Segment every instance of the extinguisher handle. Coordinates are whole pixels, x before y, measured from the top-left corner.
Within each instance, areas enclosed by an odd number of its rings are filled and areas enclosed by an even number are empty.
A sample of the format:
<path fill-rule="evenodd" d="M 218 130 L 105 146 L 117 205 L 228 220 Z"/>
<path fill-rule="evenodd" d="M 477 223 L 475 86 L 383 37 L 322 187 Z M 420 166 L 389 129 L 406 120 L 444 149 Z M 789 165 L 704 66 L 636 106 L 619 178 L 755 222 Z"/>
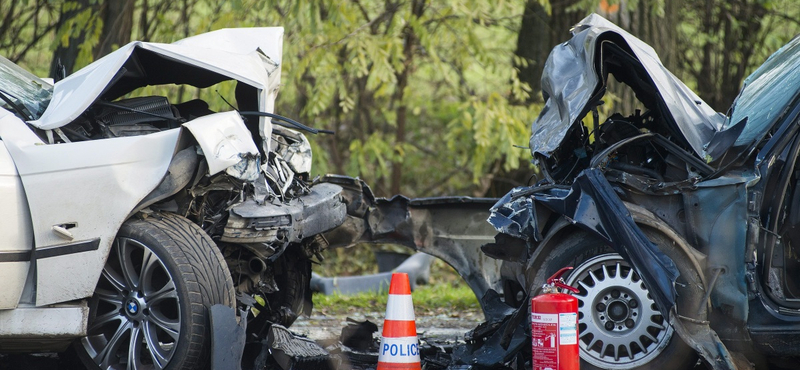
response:
<path fill-rule="evenodd" d="M 566 284 L 562 277 L 563 274 L 573 269 L 573 267 L 564 267 L 556 272 L 556 273 L 547 279 L 547 284 L 554 286 L 560 289 L 565 289 L 570 291 L 574 293 L 579 293 L 579 289 Z"/>

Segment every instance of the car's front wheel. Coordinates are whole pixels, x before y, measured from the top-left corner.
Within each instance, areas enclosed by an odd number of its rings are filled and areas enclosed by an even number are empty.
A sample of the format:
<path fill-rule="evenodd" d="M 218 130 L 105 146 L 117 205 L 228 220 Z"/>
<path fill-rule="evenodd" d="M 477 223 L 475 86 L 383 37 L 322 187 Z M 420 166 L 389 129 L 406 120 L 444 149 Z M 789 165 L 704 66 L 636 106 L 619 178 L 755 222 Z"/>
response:
<path fill-rule="evenodd" d="M 675 332 L 668 322 L 666 315 L 659 311 L 648 289 L 636 271 L 610 247 L 588 233 L 576 232 L 563 239 L 556 248 L 552 249 L 546 258 L 543 267 L 544 276 L 548 276 L 565 266 L 575 267 L 566 278 L 566 283 L 581 291 L 575 294 L 579 304 L 579 344 L 582 369 L 675 369 L 688 368 L 696 362 L 697 355 Z M 654 229 L 644 228 L 649 238 L 672 258 L 676 257 L 672 241 Z"/>
<path fill-rule="evenodd" d="M 620 368 L 636 368 L 655 360 L 663 354 L 671 346 L 686 347 L 678 338 L 673 339 L 674 331 L 657 307 L 648 290 L 636 271 L 617 253 L 608 253 L 593 257 L 577 266 L 567 280 L 567 284 L 578 288 L 580 292 L 575 295 L 579 302 L 579 318 L 580 344 L 583 360 L 598 368 L 609 369 Z"/>
<path fill-rule="evenodd" d="M 90 314 L 87 335 L 75 344 L 79 356 L 88 367 L 98 369 L 193 369 L 202 367 L 209 348 L 208 308 L 217 303 L 233 306 L 235 302 L 233 284 L 222 256 L 212 240 L 200 228 L 184 218 L 173 215 L 160 215 L 140 220 L 130 220 L 124 223 L 114 241 L 94 295 L 90 301 Z"/>

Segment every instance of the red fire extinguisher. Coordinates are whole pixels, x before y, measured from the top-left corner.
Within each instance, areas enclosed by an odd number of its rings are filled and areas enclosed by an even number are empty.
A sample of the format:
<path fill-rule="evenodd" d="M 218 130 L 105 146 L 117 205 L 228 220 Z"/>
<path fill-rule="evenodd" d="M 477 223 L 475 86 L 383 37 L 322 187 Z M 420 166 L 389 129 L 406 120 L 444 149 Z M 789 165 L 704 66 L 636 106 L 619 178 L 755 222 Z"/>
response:
<path fill-rule="evenodd" d="M 561 276 L 573 267 L 564 267 L 547 280 L 547 284 L 543 286 L 543 293 L 531 299 L 532 351 L 533 370 L 579 370 L 578 321 L 578 300 L 573 295 L 560 293 L 558 289 L 565 289 L 578 294 L 578 289 L 565 284 Z"/>

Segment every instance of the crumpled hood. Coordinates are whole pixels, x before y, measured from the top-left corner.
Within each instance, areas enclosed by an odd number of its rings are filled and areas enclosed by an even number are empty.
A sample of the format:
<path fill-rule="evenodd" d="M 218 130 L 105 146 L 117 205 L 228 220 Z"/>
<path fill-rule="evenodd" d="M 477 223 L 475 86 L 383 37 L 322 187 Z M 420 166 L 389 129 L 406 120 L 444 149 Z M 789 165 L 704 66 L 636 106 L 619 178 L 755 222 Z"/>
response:
<path fill-rule="evenodd" d="M 613 43 L 631 53 L 633 67 L 644 68 L 655 90 L 654 105 L 648 109 L 659 109 L 682 136 L 700 158 L 707 161 L 713 160 L 707 151 L 714 135 L 722 131 L 725 116 L 716 112 L 664 67 L 653 49 L 648 45 L 597 14 L 592 14 L 581 21 L 572 30 L 573 38 L 555 47 L 549 56 L 544 67 L 541 85 L 546 101 L 544 108 L 532 125 L 532 135 L 530 141 L 531 152 L 549 156 L 561 143 L 572 125 L 581 120 L 605 91 L 605 79 L 608 73 L 605 59 L 610 57 L 604 51 L 604 43 Z M 719 135 L 714 141 L 723 141 L 722 145 L 715 146 L 714 154 L 724 151 L 731 140 L 722 140 Z"/>
<path fill-rule="evenodd" d="M 111 93 L 113 99 L 139 87 L 163 83 L 188 84 L 200 87 L 210 86 L 220 81 L 219 76 L 239 81 L 259 90 L 259 109 L 271 113 L 280 80 L 280 65 L 282 54 L 283 27 L 260 28 L 223 29 L 192 37 L 168 44 L 134 41 L 105 56 L 55 84 L 52 99 L 48 107 L 39 119 L 27 123 L 44 130 L 53 129 L 66 125 L 74 120 L 102 95 Z M 125 85 L 109 92 L 110 87 L 122 78 L 128 78 Z M 133 69 L 129 62 L 147 73 L 143 75 L 136 75 L 141 71 Z M 155 67 L 148 68 L 147 61 L 155 61 Z"/>

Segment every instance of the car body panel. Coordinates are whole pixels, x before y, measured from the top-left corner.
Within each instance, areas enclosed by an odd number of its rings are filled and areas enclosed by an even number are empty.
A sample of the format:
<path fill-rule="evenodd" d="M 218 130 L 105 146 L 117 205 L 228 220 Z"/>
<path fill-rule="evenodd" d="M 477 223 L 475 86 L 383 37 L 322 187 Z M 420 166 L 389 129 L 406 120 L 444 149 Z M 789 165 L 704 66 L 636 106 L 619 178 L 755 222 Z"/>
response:
<path fill-rule="evenodd" d="M 0 140 L 0 219 L 4 220 L 0 224 L 0 281 L 4 282 L 0 294 L 0 310 L 17 307 L 27 278 L 31 262 L 31 251 L 33 247 L 33 236 L 30 216 L 23 186 L 19 175 L 4 142 Z"/>
<path fill-rule="evenodd" d="M 72 304 L 47 307 L 36 307 L 26 306 L 11 310 L 0 310 L 0 338 L 7 339 L 0 342 L 0 353 L 26 351 L 32 346 L 42 352 L 49 351 L 64 351 L 68 345 L 70 338 L 86 335 L 87 329 L 86 321 L 90 312 L 85 301 Z"/>
<path fill-rule="evenodd" d="M 573 38 L 555 47 L 546 61 L 542 78 L 542 87 L 546 100 L 544 108 L 532 125 L 530 148 L 535 157 L 537 153 L 548 156 L 558 147 L 571 127 L 586 114 L 603 95 L 606 83 L 603 79 L 607 75 L 604 44 L 609 41 L 627 48 L 651 79 L 652 86 L 657 92 L 650 109 L 663 108 L 696 154 L 704 160 L 707 156 L 706 149 L 716 133 L 722 130 L 725 117 L 715 111 L 663 66 L 654 50 L 648 45 L 597 14 L 592 14 L 581 21 L 573 29 Z M 727 148 L 717 148 L 722 151 Z"/>
<path fill-rule="evenodd" d="M 716 280 L 710 295 L 712 306 L 724 310 L 728 316 L 740 322 L 745 322 L 750 314 L 747 301 L 748 293 L 745 275 L 745 262 L 748 239 L 748 203 L 747 186 L 754 183 L 757 178 L 751 173 L 734 174 L 700 183 L 695 190 L 684 193 L 684 199 L 687 223 L 693 226 L 687 236 L 694 247 L 707 255 L 705 275 Z"/>
<path fill-rule="evenodd" d="M 187 84 L 200 87 L 208 86 L 220 81 L 220 76 L 236 80 L 258 89 L 258 109 L 270 113 L 274 108 L 274 102 L 280 83 L 283 27 L 232 30 L 226 29 L 200 35 L 171 44 L 152 43 L 135 41 L 125 45 L 55 84 L 53 95 L 48 107 L 38 119 L 29 122 L 32 126 L 45 130 L 59 128 L 73 121 L 102 95 L 114 99 L 138 87 L 166 83 Z M 271 137 L 271 125 L 262 117 L 259 128 L 263 138 Z M 264 140 L 265 149 L 268 153 L 270 140 Z M 149 74 L 139 75 L 139 69 L 147 69 Z M 147 63 L 158 63 L 158 68 L 147 67 Z M 115 86 L 113 90 L 108 90 L 111 84 Z"/>
<path fill-rule="evenodd" d="M 203 152 L 209 167 L 209 175 L 214 175 L 229 168 L 228 174 L 240 179 L 248 181 L 255 181 L 260 171 L 259 151 L 240 115 L 234 111 L 212 114 L 198 118 L 183 124 L 194 136 Z"/>
<path fill-rule="evenodd" d="M 674 285 L 678 272 L 673 262 L 654 245 L 634 222 L 626 207 L 600 171 L 596 169 L 589 169 L 580 173 L 570 189 L 560 188 L 536 189 L 536 187 L 517 189 L 500 200 L 493 206 L 489 221 L 500 232 L 522 239 L 530 238 L 532 242 L 542 240 L 535 223 L 539 221 L 535 211 L 537 202 L 550 209 L 555 213 L 566 216 L 571 222 L 595 234 L 614 247 L 619 254 L 632 263 L 639 273 L 646 285 L 651 287 L 653 298 L 660 307 L 666 307 L 667 312 L 674 305 L 676 299 Z"/>
<path fill-rule="evenodd" d="M 13 116 L 0 127 L 0 138 L 12 137 L 6 144 L 20 174 L 28 201 L 35 243 L 36 283 L 36 306 L 44 305 L 87 297 L 91 295 L 117 230 L 133 208 L 159 184 L 167 169 L 174 153 L 180 130 L 175 129 L 149 135 L 51 145 L 20 144 L 23 140 L 12 140 L 15 135 L 24 136 L 31 131 L 20 121 Z M 95 250 L 86 250 L 97 238 L 99 242 Z M 69 236 L 59 232 L 55 227 L 67 228 Z M 59 253 L 52 248 L 61 248 Z"/>
<path fill-rule="evenodd" d="M 36 305 L 44 305 L 87 297 L 91 295 L 114 236 L 120 225 L 140 201 L 159 185 L 176 151 L 181 129 L 173 129 L 149 135 L 49 145 L 28 138 L 35 145 L 15 146 L 10 150 L 15 158 L 29 201 L 36 243 L 35 256 L 37 276 Z M 243 167 L 250 170 L 238 175 L 251 180 L 258 175 L 258 150 L 237 112 L 226 112 L 202 117 L 184 124 L 194 136 L 206 154 L 205 158 L 213 174 L 228 169 L 236 169 L 240 163 L 256 162 Z M 9 121 L 16 121 L 18 135 L 24 136 L 31 131 L 11 115 Z M 12 125 L 0 129 L 0 133 L 4 138 Z M 69 235 L 56 231 L 57 226 L 67 230 Z M 63 279 L 66 273 L 72 278 Z M 93 242 L 99 238 L 96 247 Z M 53 183 L 61 184 L 54 188 Z"/>

